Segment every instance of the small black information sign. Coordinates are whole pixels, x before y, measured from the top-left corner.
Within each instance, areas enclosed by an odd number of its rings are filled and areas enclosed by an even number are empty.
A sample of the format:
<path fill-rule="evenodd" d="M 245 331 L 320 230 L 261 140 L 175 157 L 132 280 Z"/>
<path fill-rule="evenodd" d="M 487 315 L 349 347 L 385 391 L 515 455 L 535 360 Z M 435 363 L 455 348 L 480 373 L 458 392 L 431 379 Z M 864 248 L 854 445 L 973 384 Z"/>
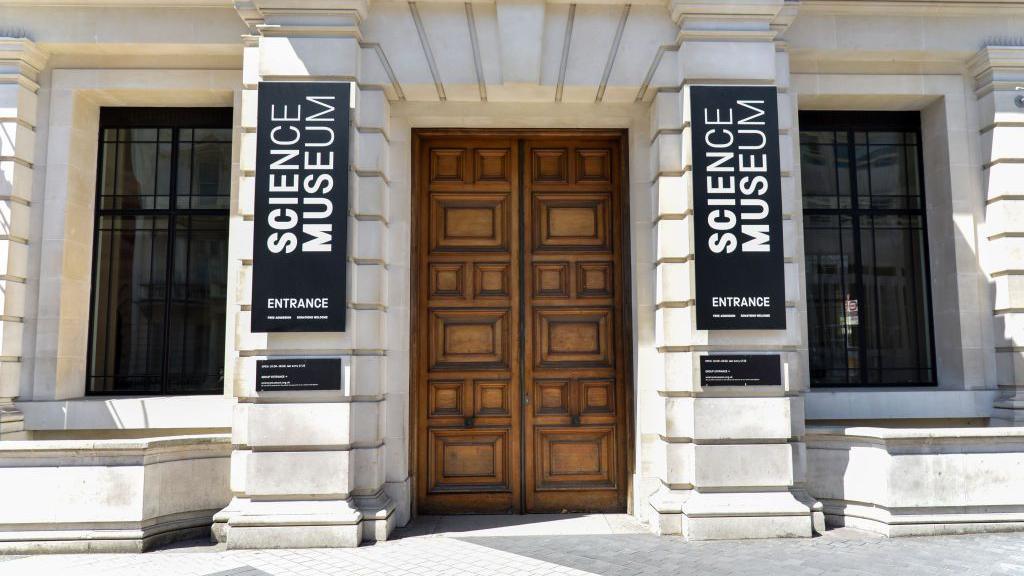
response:
<path fill-rule="evenodd" d="M 781 361 L 779 355 L 760 355 L 709 355 L 700 357 L 700 378 L 702 386 L 781 386 Z"/>
<path fill-rule="evenodd" d="M 341 360 L 337 358 L 287 358 L 279 359 L 257 360 L 257 381 L 256 388 L 258 392 L 277 391 L 325 390 L 341 390 Z"/>
<path fill-rule="evenodd" d="M 786 326 L 779 138 L 777 96 L 775 86 L 691 86 L 690 91 L 695 257 L 697 329 L 703 330 L 782 329 Z"/>
<path fill-rule="evenodd" d="M 260 82 L 258 90 L 258 118 L 256 161 L 251 331 L 256 332 L 336 332 L 345 330 L 347 245 L 350 84 L 338 82 Z"/>

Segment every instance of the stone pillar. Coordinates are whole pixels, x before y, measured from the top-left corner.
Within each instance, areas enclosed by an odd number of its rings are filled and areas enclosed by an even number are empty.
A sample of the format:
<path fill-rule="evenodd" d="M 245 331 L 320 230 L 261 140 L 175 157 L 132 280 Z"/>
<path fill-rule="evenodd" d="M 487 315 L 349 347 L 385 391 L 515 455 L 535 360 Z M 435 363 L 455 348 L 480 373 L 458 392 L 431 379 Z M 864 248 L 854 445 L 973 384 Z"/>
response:
<path fill-rule="evenodd" d="M 0 439 L 16 439 L 23 428 L 23 417 L 12 402 L 19 395 L 22 352 L 22 339 L 25 311 L 24 306 L 27 270 L 28 244 L 34 170 L 35 129 L 37 116 L 38 75 L 45 65 L 46 57 L 29 39 L 0 38 Z"/>
<path fill-rule="evenodd" d="M 678 91 L 659 91 L 652 105 L 652 160 L 655 164 L 656 232 L 656 343 L 665 369 L 659 392 L 663 404 L 664 424 L 659 444 L 662 486 L 650 499 L 652 528 L 663 534 L 681 533 L 692 540 L 812 536 L 812 523 L 823 529 L 821 510 L 803 491 L 805 450 L 802 391 L 805 385 L 800 351 L 805 345 L 798 305 L 801 298 L 799 190 L 795 181 L 798 170 L 794 162 L 796 106 L 788 94 L 788 56 L 775 39 L 778 29 L 794 16 L 782 0 L 758 0 L 741 3 L 677 0 L 671 3 L 672 17 L 678 23 L 680 47 L 677 56 Z M 697 331 L 694 309 L 694 262 L 690 156 L 689 87 L 694 84 L 778 85 L 786 274 L 787 326 L 786 330 Z M 783 389 L 701 389 L 698 358 L 707 353 L 758 353 L 780 353 L 784 368 Z"/>
<path fill-rule="evenodd" d="M 215 518 L 215 534 L 225 539 L 229 548 L 352 547 L 363 541 L 384 539 L 395 525 L 395 506 L 384 491 L 385 482 L 387 278 L 388 105 L 383 89 L 363 82 L 360 24 L 366 13 L 366 1 L 340 0 L 323 9 L 323 3 L 288 0 L 259 1 L 236 5 L 253 33 L 246 40 L 243 70 L 241 176 L 239 199 L 232 237 L 240 239 L 233 249 L 241 265 L 236 284 L 241 309 L 237 312 L 235 392 L 238 399 L 233 428 L 234 442 L 231 479 L 235 500 Z M 344 81 L 353 82 L 350 173 L 349 247 L 348 270 L 347 333 L 251 333 L 250 320 L 258 81 Z M 339 356 L 343 362 L 342 391 L 280 392 L 262 395 L 255 390 L 255 365 L 261 357 Z"/>
<path fill-rule="evenodd" d="M 983 229 L 982 258 L 995 293 L 994 318 L 998 384 L 1001 391 L 994 405 L 991 425 L 1024 426 L 1024 47 L 1001 47 L 991 46 L 982 49 L 969 63 L 974 78 L 981 127 L 981 156 L 986 204 L 985 224 Z"/>

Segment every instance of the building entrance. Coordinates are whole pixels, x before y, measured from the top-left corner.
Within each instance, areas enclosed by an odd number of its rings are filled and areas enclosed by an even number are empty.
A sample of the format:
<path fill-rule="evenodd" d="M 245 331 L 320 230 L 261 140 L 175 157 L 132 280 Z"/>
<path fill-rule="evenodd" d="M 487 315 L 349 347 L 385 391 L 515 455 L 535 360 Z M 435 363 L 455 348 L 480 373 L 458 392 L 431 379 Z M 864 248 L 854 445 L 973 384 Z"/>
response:
<path fill-rule="evenodd" d="M 625 510 L 627 489 L 627 402 L 629 342 L 624 192 L 625 134 L 619 131 L 472 132 L 419 130 L 414 137 L 414 295 L 413 320 L 417 499 L 420 513 L 607 511 Z"/>

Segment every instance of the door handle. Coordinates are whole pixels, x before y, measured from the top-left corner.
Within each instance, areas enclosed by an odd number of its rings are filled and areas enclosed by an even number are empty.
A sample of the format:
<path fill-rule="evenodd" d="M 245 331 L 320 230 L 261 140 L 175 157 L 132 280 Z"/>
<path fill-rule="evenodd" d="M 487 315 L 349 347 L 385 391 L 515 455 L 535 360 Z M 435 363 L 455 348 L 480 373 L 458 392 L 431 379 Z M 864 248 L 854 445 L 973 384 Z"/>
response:
<path fill-rule="evenodd" d="M 468 428 L 472 427 L 474 424 L 474 418 L 473 416 L 469 416 L 464 419 L 464 425 L 467 429 Z"/>
<path fill-rule="evenodd" d="M 571 417 L 571 422 L 572 426 L 580 426 L 581 422 L 580 423 L 580 418 L 578 415 L 574 415 L 572 416 Z"/>

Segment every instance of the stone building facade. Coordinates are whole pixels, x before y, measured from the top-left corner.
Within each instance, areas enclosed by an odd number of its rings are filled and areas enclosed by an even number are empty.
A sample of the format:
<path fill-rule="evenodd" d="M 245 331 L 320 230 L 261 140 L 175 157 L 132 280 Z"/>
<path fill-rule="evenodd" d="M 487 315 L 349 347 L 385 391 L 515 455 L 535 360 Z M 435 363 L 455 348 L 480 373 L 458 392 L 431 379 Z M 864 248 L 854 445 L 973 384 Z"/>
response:
<path fill-rule="evenodd" d="M 1024 525 L 1024 239 L 1024 42 L 1024 2 L 1004 0 L 706 0 L 596 1 L 186 0 L 170 6 L 138 0 L 0 2 L 0 548 L 133 548 L 211 528 L 230 548 L 348 546 L 383 538 L 421 512 L 627 510 L 659 533 L 702 539 L 810 536 L 828 523 L 854 525 L 891 535 L 1017 529 Z M 257 187 L 258 88 L 261 82 L 342 82 L 351 84 L 348 177 L 346 331 L 267 333 L 250 330 Z M 699 330 L 695 310 L 695 224 L 691 88 L 704 85 L 776 87 L 786 318 L 784 330 Z M 340 358 L 342 375 L 334 390 L 261 393 L 255 384 L 260 359 Z M 484 319 L 444 320 L 426 293 L 436 289 L 466 294 L 504 289 L 506 312 L 485 350 L 468 351 Z M 781 386 L 702 386 L 700 358 L 720 354 L 778 354 Z M 504 272 L 493 289 L 479 255 L 468 260 L 480 276 L 439 276 L 433 251 L 495 251 L 500 244 L 510 259 L 486 261 Z M 600 252 L 577 246 L 557 256 L 570 264 L 547 286 L 538 254 L 573 234 L 607 241 L 610 266 L 579 259 Z M 558 354 L 599 356 L 615 375 L 570 374 L 529 383 L 527 375 Z M 467 375 L 438 382 L 435 369 L 463 354 L 495 354 L 505 371 L 478 365 Z M 563 333 L 542 316 L 539 291 L 577 290 L 561 306 Z M 459 214 L 494 218 L 484 231 L 428 203 L 458 202 L 459 193 L 474 196 Z M 60 495 L 62 506 L 39 512 L 74 470 L 88 487 Z M 606 212 L 580 220 L 580 190 L 588 191 Z M 560 233 L 544 205 L 546 192 L 570 221 Z M 607 300 L 582 301 L 592 279 L 609 292 Z M 485 250 L 464 239 L 485 237 L 499 243 Z M 130 506 L 117 498 L 126 485 L 134 490 Z M 545 164 L 551 151 L 573 155 Z"/>

